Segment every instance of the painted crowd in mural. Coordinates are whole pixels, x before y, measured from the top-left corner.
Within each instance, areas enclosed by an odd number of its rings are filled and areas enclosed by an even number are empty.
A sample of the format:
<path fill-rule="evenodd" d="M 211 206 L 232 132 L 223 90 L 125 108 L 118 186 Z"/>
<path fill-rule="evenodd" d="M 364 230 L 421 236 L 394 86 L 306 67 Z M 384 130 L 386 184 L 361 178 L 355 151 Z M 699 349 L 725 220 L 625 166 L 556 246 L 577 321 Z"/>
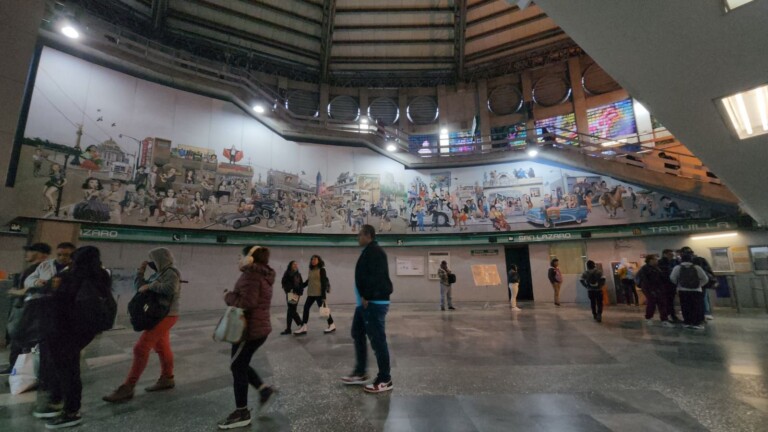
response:
<path fill-rule="evenodd" d="M 20 215 L 87 222 L 161 227 L 276 232 L 345 234 L 355 232 L 363 224 L 372 224 L 384 233 L 411 234 L 518 231 L 556 227 L 613 225 L 682 218 L 710 217 L 707 208 L 604 176 L 529 161 L 450 170 L 412 171 L 368 150 L 293 143 L 284 140 L 231 104 L 153 84 L 103 68 L 46 48 L 40 63 L 15 187 L 22 196 Z"/>

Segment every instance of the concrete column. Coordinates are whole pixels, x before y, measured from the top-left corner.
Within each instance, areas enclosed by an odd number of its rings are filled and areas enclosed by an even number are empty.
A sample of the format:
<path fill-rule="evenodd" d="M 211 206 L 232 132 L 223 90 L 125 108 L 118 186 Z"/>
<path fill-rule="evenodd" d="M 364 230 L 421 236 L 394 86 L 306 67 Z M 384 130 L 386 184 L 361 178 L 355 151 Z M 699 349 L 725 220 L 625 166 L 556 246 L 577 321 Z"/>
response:
<path fill-rule="evenodd" d="M 534 128 L 535 128 L 535 122 L 533 114 L 533 98 L 532 93 L 533 87 L 531 72 L 528 70 L 521 72 L 521 86 L 524 105 L 523 109 L 526 116 L 526 128 L 528 131 L 528 143 L 535 143 L 537 138 Z M 530 105 L 531 109 L 527 110 Z"/>
<path fill-rule="evenodd" d="M 568 64 L 569 76 L 572 88 L 572 95 L 573 107 L 575 115 L 577 131 L 582 134 L 589 134 L 589 130 L 587 114 L 586 99 L 585 93 L 581 84 L 582 74 L 581 66 L 579 57 L 572 57 L 568 59 Z"/>
<path fill-rule="evenodd" d="M 58 244 L 64 242 L 70 242 L 77 245 L 80 234 L 80 224 L 64 222 L 39 220 L 36 224 L 32 232 L 31 238 L 33 243 L 41 242 L 49 244 L 53 249 Z"/>
<path fill-rule="evenodd" d="M 0 208 L 0 224 L 4 224 L 16 216 L 14 209 L 14 189 L 4 187 L 7 175 L 24 96 L 25 87 L 29 74 L 29 67 L 34 55 L 38 29 L 44 14 L 44 0 L 1 0 L 0 5 L 0 44 L 2 51 L 0 58 L 0 103 L 2 107 L 0 111 L 0 178 L 3 186 L 0 186 L 0 200 L 4 203 Z"/>
<path fill-rule="evenodd" d="M 483 143 L 482 147 L 484 151 L 491 149 L 491 137 L 490 114 L 487 103 L 488 99 L 488 86 L 486 80 L 481 80 L 477 82 L 477 98 L 479 119 L 480 133 Z"/>
<path fill-rule="evenodd" d="M 399 123 L 399 129 L 407 133 L 410 133 L 408 129 L 407 109 L 408 103 L 408 96 L 405 89 L 401 88 L 398 91 Z"/>
<path fill-rule="evenodd" d="M 329 98 L 330 86 L 324 83 L 320 85 L 319 106 L 319 118 L 323 121 L 328 120 L 328 110 Z"/>
<path fill-rule="evenodd" d="M 369 93 L 367 88 L 360 88 L 358 98 L 359 102 L 360 114 L 361 118 L 368 116 L 369 98 Z"/>

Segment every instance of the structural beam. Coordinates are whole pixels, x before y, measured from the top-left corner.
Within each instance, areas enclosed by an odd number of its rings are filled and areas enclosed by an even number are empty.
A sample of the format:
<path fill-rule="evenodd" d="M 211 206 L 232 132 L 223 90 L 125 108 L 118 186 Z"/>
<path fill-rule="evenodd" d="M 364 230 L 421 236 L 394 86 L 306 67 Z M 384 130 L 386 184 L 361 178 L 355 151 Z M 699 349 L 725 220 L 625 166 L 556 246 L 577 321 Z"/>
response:
<path fill-rule="evenodd" d="M 324 0 L 323 7 L 323 14 L 321 40 L 321 56 L 320 61 L 321 79 L 321 83 L 327 83 L 329 74 L 329 66 L 333 42 L 334 25 L 336 9 L 336 0 Z"/>
<path fill-rule="evenodd" d="M 467 22 L 467 0 L 455 0 L 454 7 L 454 46 L 455 62 L 457 82 L 464 81 L 464 73 L 465 43 L 466 39 L 465 37 Z"/>
<path fill-rule="evenodd" d="M 169 0 L 152 0 L 152 25 L 153 31 L 157 34 L 162 33 L 165 26 L 165 22 L 167 14 Z"/>

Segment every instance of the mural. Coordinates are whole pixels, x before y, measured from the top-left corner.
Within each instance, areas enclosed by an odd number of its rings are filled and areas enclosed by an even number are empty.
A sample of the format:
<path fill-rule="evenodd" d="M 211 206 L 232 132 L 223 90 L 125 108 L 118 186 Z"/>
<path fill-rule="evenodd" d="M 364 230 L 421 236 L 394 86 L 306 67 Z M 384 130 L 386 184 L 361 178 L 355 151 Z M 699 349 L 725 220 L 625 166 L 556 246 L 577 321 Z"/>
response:
<path fill-rule="evenodd" d="M 521 162 L 468 168 L 413 171 L 369 150 L 287 142 L 230 103 L 164 87 L 88 63 L 46 47 L 41 60 L 26 131 L 16 190 L 28 199 L 20 201 L 19 215 L 128 225 L 246 231 L 343 234 L 355 232 L 363 224 L 372 224 L 384 232 L 415 235 L 428 233 L 517 231 L 583 225 L 590 226 L 633 223 L 663 219 L 709 217 L 708 208 L 599 175 L 532 162 Z"/>

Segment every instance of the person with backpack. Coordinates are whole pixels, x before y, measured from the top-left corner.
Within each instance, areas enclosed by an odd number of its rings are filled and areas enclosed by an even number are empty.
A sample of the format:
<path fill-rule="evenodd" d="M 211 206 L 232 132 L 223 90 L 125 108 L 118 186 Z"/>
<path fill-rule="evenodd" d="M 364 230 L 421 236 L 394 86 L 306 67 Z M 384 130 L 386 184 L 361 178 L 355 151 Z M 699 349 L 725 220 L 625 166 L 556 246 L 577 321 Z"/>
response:
<path fill-rule="evenodd" d="M 703 291 L 702 287 L 707 284 L 709 278 L 700 266 L 693 264 L 693 255 L 689 253 L 683 253 L 681 257 L 681 264 L 675 267 L 670 276 L 670 280 L 677 285 L 685 327 L 691 329 L 695 329 L 699 330 L 704 329 L 704 308 Z"/>
<path fill-rule="evenodd" d="M 303 294 L 304 288 L 304 282 L 300 273 L 297 261 L 291 261 L 283 275 L 281 283 L 282 287 L 286 294 L 287 310 L 286 329 L 279 334 L 284 335 L 290 335 L 292 332 L 291 328 L 293 321 L 300 327 L 304 324 L 297 312 L 298 303 L 300 298 Z"/>
<path fill-rule="evenodd" d="M 632 263 L 628 263 L 626 259 L 622 259 L 621 263 L 618 269 L 618 272 L 624 292 L 627 306 L 632 306 L 639 307 L 639 298 L 636 290 L 635 279 L 635 269 Z"/>
<path fill-rule="evenodd" d="M 307 297 L 304 304 L 302 326 L 293 334 L 298 336 L 307 334 L 307 326 L 310 314 L 311 307 L 316 304 L 319 308 L 325 304 L 327 295 L 331 289 L 324 262 L 321 257 L 317 255 L 313 255 L 310 260 L 308 278 L 302 285 L 307 288 Z M 336 327 L 332 316 L 329 315 L 327 322 L 328 326 L 324 331 L 325 335 L 336 331 Z"/>
<path fill-rule="evenodd" d="M 662 269 L 658 265 L 658 258 L 654 255 L 647 255 L 645 259 L 645 264 L 638 272 L 636 277 L 638 284 L 646 298 L 646 307 L 645 318 L 648 324 L 652 324 L 652 319 L 657 308 L 659 312 L 659 316 L 663 326 L 668 327 L 674 327 L 668 320 L 668 310 L 665 293 L 665 275 Z"/>
<path fill-rule="evenodd" d="M 681 322 L 675 310 L 675 299 L 677 292 L 677 288 L 675 283 L 671 282 L 670 277 L 672 270 L 677 264 L 674 253 L 671 249 L 664 249 L 662 252 L 662 257 L 659 259 L 658 264 L 664 275 L 663 295 L 666 308 L 667 308 L 668 316 L 672 323 L 679 323 Z"/>
<path fill-rule="evenodd" d="M 559 298 L 561 286 L 563 280 L 561 272 L 559 268 L 559 261 L 556 257 L 551 260 L 551 265 L 548 271 L 548 279 L 551 284 L 553 288 L 554 294 L 554 303 L 556 306 L 560 306 Z"/>
<path fill-rule="evenodd" d="M 512 264 L 508 273 L 508 289 L 510 305 L 510 309 L 513 311 L 518 311 L 522 310 L 517 306 L 517 298 L 519 287 L 520 280 L 520 276 L 518 271 L 518 267 L 514 264 Z"/>
<path fill-rule="evenodd" d="M 54 364 L 55 378 L 51 390 L 51 400 L 64 400 L 63 411 L 45 425 L 47 429 L 56 429 L 77 426 L 83 422 L 80 413 L 82 393 L 82 383 L 80 375 L 80 352 L 101 332 L 112 328 L 116 314 L 117 306 L 111 291 L 111 276 L 102 266 L 99 249 L 92 246 L 86 246 L 78 249 L 73 253 L 71 266 L 52 281 L 53 320 L 58 324 L 56 337 L 51 338 L 50 345 Z"/>
<path fill-rule="evenodd" d="M 588 295 L 594 320 L 599 323 L 602 322 L 603 302 L 603 295 L 602 288 L 605 283 L 605 278 L 602 273 L 597 267 L 594 261 L 590 260 L 586 262 L 586 271 L 582 273 L 580 281 L 582 285 L 588 290 Z"/>
<path fill-rule="evenodd" d="M 232 291 L 225 291 L 225 302 L 229 306 L 243 309 L 246 321 L 246 328 L 243 341 L 232 345 L 230 367 L 234 382 L 233 386 L 236 405 L 236 409 L 217 425 L 219 429 L 232 429 L 247 426 L 251 423 L 251 416 L 248 407 L 248 394 L 249 384 L 258 390 L 260 402 L 259 410 L 263 412 L 274 399 L 275 390 L 272 386 L 265 384 L 257 373 L 250 365 L 251 360 L 256 351 L 265 343 L 272 329 L 271 325 L 270 310 L 275 273 L 269 265 L 270 252 L 268 248 L 257 246 L 248 246 L 243 249 L 239 264 L 241 274 Z"/>
<path fill-rule="evenodd" d="M 443 260 L 438 270 L 438 274 L 440 289 L 440 310 L 445 312 L 446 300 L 447 299 L 448 310 L 455 310 L 452 303 L 452 284 L 455 283 L 455 276 L 447 266 L 447 262 Z"/>
<path fill-rule="evenodd" d="M 153 392 L 171 389 L 175 387 L 174 374 L 174 359 L 170 343 L 170 329 L 178 322 L 181 276 L 179 270 L 174 267 L 174 257 L 169 249 L 161 247 L 149 251 L 149 260 L 142 262 L 138 268 L 134 284 L 139 293 L 150 291 L 158 295 L 159 301 L 169 305 L 167 315 L 151 329 L 144 330 L 133 349 L 133 360 L 131 368 L 123 384 L 110 394 L 102 398 L 105 402 L 115 403 L 127 401 L 134 397 L 134 389 L 148 363 L 150 351 L 155 350 L 159 356 L 161 368 L 161 375 L 154 385 L 144 388 L 148 392 Z M 147 266 L 156 272 L 145 280 L 145 274 Z"/>
<path fill-rule="evenodd" d="M 681 249 L 681 253 L 689 253 L 693 255 L 693 263 L 703 269 L 707 275 L 709 280 L 703 287 L 704 311 L 704 316 L 707 321 L 714 320 L 709 294 L 707 290 L 716 289 L 718 285 L 717 279 L 708 261 L 703 257 L 696 255 L 690 247 L 685 246 Z"/>

